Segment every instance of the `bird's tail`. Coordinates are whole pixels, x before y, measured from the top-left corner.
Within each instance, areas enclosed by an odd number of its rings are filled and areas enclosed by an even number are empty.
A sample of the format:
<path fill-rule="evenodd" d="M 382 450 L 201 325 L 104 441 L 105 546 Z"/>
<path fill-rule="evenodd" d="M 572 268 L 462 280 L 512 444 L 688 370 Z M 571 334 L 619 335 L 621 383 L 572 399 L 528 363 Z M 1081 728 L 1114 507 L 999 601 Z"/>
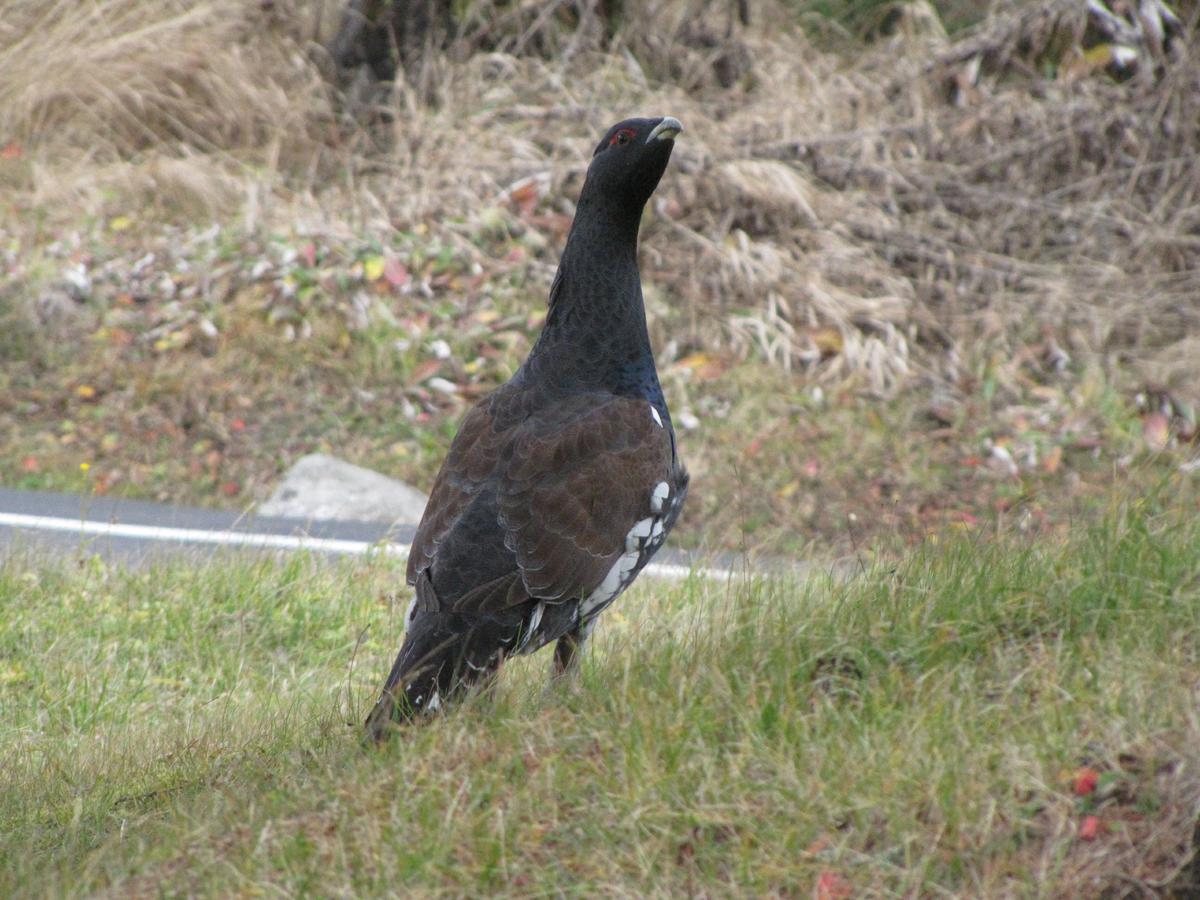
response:
<path fill-rule="evenodd" d="M 439 604 L 428 575 L 417 579 L 415 601 L 407 618 L 408 632 L 379 698 L 364 724 L 369 738 L 378 741 L 386 738 L 395 725 L 410 721 L 419 714 L 433 712 L 454 699 L 471 685 L 489 681 L 499 668 L 505 655 L 521 634 L 526 614 L 521 605 L 508 603 L 498 612 L 469 623 L 462 615 Z M 474 607 L 493 594 L 509 597 L 516 576 L 510 575 L 464 596 Z"/>

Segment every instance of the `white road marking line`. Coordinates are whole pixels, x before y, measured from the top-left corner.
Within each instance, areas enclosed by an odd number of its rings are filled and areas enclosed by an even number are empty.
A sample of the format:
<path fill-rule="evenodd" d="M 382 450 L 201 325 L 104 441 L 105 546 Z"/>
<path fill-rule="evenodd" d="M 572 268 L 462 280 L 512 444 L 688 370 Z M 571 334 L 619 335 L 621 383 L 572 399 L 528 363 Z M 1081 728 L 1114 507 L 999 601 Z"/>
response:
<path fill-rule="evenodd" d="M 143 525 L 0 512 L 0 527 L 60 532 L 114 538 L 127 538 L 170 543 L 197 543 L 262 549 L 307 550 L 340 554 L 363 554 L 373 550 L 403 557 L 408 555 L 412 545 L 406 543 L 376 542 L 303 536 Z M 726 569 L 651 562 L 642 571 L 651 578 L 682 579 L 693 576 L 714 580 L 727 580 L 736 576 L 732 570 Z"/>
<path fill-rule="evenodd" d="M 291 535 L 283 535 L 102 522 L 0 512 L 0 526 L 73 533 L 115 538 L 127 538 L 176 543 L 198 543 L 271 549 L 299 550 L 304 549 L 343 554 L 362 554 L 373 548 L 400 555 L 408 555 L 410 544 L 381 543 Z"/>

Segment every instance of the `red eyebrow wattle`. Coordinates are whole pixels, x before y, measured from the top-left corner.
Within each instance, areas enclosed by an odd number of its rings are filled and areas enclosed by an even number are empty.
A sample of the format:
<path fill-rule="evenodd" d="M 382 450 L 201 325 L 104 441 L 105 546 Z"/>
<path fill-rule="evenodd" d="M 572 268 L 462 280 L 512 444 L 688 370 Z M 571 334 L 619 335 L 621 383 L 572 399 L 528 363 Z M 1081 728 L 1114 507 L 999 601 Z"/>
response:
<path fill-rule="evenodd" d="M 636 133 L 633 128 L 623 128 L 616 132 L 610 139 L 610 145 L 615 145 L 618 139 L 622 135 L 624 135 L 631 140 L 635 137 Z"/>

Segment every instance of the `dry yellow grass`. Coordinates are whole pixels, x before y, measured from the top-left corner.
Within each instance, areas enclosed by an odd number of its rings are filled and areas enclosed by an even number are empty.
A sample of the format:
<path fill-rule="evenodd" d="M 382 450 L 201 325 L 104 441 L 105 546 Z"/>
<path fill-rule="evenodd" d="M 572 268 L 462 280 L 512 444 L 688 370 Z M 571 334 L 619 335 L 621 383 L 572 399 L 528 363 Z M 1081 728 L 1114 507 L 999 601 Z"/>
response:
<path fill-rule="evenodd" d="M 250 228 L 296 225 L 372 234 L 421 222 L 460 240 L 484 209 L 519 179 L 534 177 L 545 197 L 569 196 L 582 175 L 593 136 L 615 118 L 632 112 L 670 112 L 689 127 L 653 224 L 671 237 L 653 241 L 655 279 L 672 297 L 672 334 L 683 344 L 750 353 L 882 394 L 921 378 L 955 383 L 973 361 L 996 363 L 1000 380 L 1019 381 L 1019 351 L 1045 337 L 1083 363 L 1114 369 L 1137 357 L 1137 377 L 1197 389 L 1193 356 L 1200 290 L 1200 56 L 1179 39 L 1157 73 L 1120 82 L 1079 63 L 1084 6 L 1055 0 L 999 13 L 957 43 L 926 22 L 847 56 L 814 47 L 785 6 L 764 3 L 738 38 L 756 61 L 751 72 L 727 90 L 699 77 L 712 54 L 689 36 L 686 2 L 660 3 L 633 14 L 626 47 L 577 47 L 566 61 L 494 53 L 432 62 L 437 88 L 431 105 L 402 83 L 380 100 L 388 115 L 345 115 L 322 77 L 321 37 L 334 25 L 337 3 L 302 0 L 271 3 L 105 0 L 85 5 L 19 0 L 9 5 L 0 35 L 0 142 L 20 144 L 23 156 L 0 167 L 17 209 L 68 216 L 140 207 L 165 218 L 242 214 Z M 1055 64 L 1055 78 L 1027 69 Z"/>

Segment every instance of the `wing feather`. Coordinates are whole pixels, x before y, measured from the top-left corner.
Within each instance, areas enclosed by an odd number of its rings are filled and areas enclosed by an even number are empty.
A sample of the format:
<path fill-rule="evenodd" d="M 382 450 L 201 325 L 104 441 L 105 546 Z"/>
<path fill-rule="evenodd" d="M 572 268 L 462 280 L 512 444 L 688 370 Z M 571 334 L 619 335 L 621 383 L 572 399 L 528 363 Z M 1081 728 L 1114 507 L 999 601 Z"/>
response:
<path fill-rule="evenodd" d="M 469 539 L 466 513 L 477 496 L 494 493 L 497 529 L 503 529 L 503 545 L 512 555 L 512 583 L 506 575 L 457 597 L 441 598 L 463 613 L 492 611 L 533 598 L 550 601 L 582 598 L 595 589 L 625 550 L 626 536 L 635 523 L 653 514 L 650 501 L 656 484 L 671 480 L 676 465 L 670 434 L 653 419 L 646 401 L 600 393 L 566 395 L 548 403 L 494 395 L 467 414 L 438 476 L 411 551 L 408 572 L 410 584 L 426 569 L 437 571 L 440 550 Z M 459 545 L 451 556 L 459 559 L 470 549 Z"/>

